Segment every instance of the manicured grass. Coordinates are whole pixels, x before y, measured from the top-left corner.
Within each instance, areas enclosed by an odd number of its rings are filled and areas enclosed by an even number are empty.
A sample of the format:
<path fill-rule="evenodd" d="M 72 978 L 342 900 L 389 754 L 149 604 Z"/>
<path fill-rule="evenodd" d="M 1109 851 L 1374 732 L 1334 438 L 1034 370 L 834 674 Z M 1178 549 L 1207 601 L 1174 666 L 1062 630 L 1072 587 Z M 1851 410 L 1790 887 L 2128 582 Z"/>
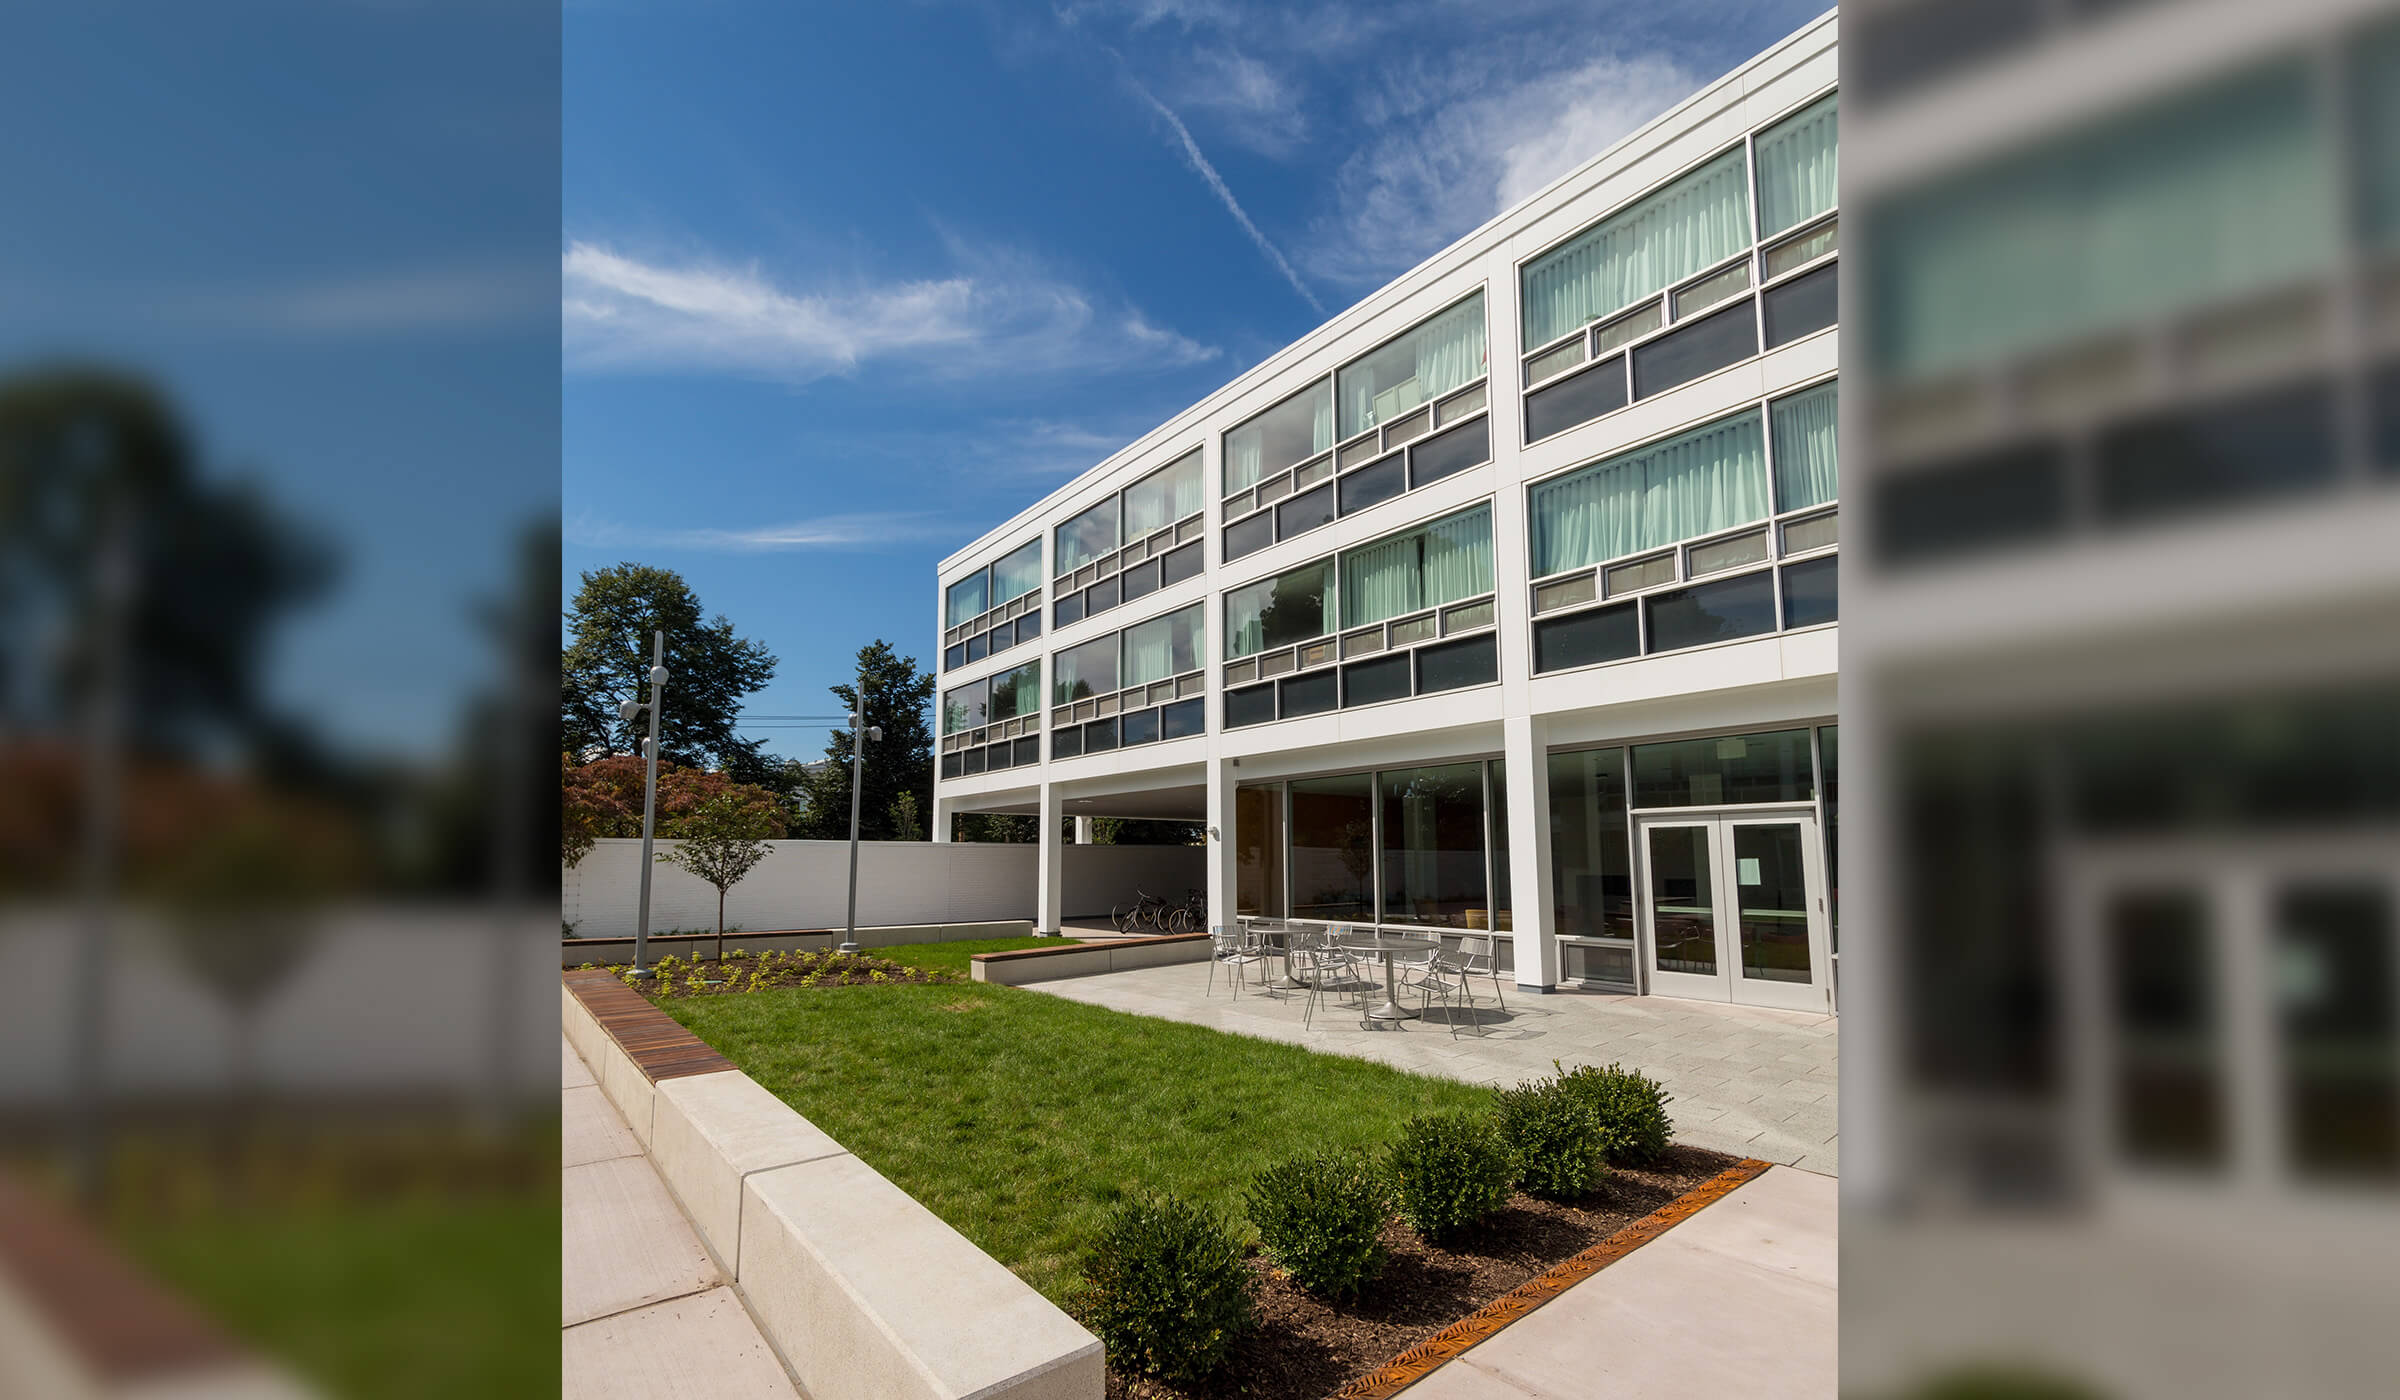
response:
<path fill-rule="evenodd" d="M 129 1251 L 234 1333 L 313 1380 L 331 1394 L 350 1397 L 514 1397 L 543 1393 L 555 1384 L 558 1352 L 548 1338 L 556 1327 L 558 1199 L 554 1191 L 516 1200 L 371 1202 L 204 1213 L 175 1221 L 130 1223 L 118 1232 Z"/>
<path fill-rule="evenodd" d="M 863 948 L 866 953 L 924 969 L 950 971 L 965 976 L 971 974 L 971 956 L 977 953 L 1011 951 L 1030 948 L 1071 946 L 1069 940 L 1058 938 L 1023 937 L 974 940 Z"/>
<path fill-rule="evenodd" d="M 1113 1204 L 1145 1190 L 1172 1190 L 1238 1213 L 1241 1190 L 1255 1171 L 1300 1152 L 1330 1147 L 1383 1148 L 1412 1114 L 1490 1106 L 1491 1090 L 1170 1021 L 1134 1016 L 1016 988 L 978 984 L 797 989 L 667 1001 L 663 1009 L 1052 1300 L 1064 1301 L 1075 1280 L 1076 1260 Z"/>

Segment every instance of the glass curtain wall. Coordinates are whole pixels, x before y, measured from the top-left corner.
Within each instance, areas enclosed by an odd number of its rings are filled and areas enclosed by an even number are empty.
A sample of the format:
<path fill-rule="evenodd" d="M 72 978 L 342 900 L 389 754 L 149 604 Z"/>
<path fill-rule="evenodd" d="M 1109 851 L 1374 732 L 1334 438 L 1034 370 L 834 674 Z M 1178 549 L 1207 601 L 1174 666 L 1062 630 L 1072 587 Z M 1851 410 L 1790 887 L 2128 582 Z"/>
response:
<path fill-rule="evenodd" d="M 1833 501 L 1838 497 L 1838 381 L 1831 382 L 1772 402 L 1769 406 L 1775 482 L 1775 509 L 1781 513 Z"/>
<path fill-rule="evenodd" d="M 1115 549 L 1119 542 L 1119 498 L 1113 496 L 1058 527 L 1055 533 L 1055 573 L 1064 574 Z"/>
<path fill-rule="evenodd" d="M 1036 537 L 991 566 L 990 606 L 999 606 L 1038 589 L 1042 583 L 1042 541 Z"/>
<path fill-rule="evenodd" d="M 1500 761 L 1482 761 L 1321 777 L 1237 788 L 1234 838 L 1238 912 L 1323 921 L 1389 924 L 1460 930 L 1510 929 L 1505 879 L 1508 840 Z"/>
<path fill-rule="evenodd" d="M 1285 849 L 1284 816 L 1284 791 L 1281 783 L 1238 787 L 1235 796 L 1236 911 L 1241 915 L 1285 916 L 1283 869 Z"/>
<path fill-rule="evenodd" d="M 989 678 L 988 723 L 998 723 L 1011 719 L 1036 715 L 1041 711 L 1041 669 L 1038 659 Z"/>
<path fill-rule="evenodd" d="M 1804 802 L 1814 799 L 1815 791 L 1809 730 L 1796 730 L 1674 741 L 1632 747 L 1634 807 L 1646 808 Z"/>
<path fill-rule="evenodd" d="M 1834 207 L 1838 191 L 1838 94 L 1831 94 L 1760 134 L 1754 142 L 1761 237 L 1772 237 Z"/>
<path fill-rule="evenodd" d="M 1119 685 L 1126 686 L 1145 684 L 1199 669 L 1200 636 L 1204 623 L 1204 604 L 1197 604 L 1125 629 L 1122 633 L 1122 660 Z"/>
<path fill-rule="evenodd" d="M 1126 539 L 1134 540 L 1199 512 L 1202 508 L 1203 477 L 1201 453 L 1196 450 L 1127 488 L 1123 497 L 1123 528 Z"/>
<path fill-rule="evenodd" d="M 1551 873 L 1557 930 L 1564 935 L 1629 940 L 1636 936 L 1625 778 L 1625 754 L 1621 747 L 1550 754 L 1548 764 L 1551 830 Z"/>
<path fill-rule="evenodd" d="M 1113 634 L 1068 649 L 1053 655 L 1052 704 L 1065 704 L 1118 690 L 1118 637 Z"/>
<path fill-rule="evenodd" d="M 1380 772 L 1377 777 L 1381 803 L 1381 922 L 1467 929 L 1488 928 L 1489 916 L 1484 766 L 1481 762 Z"/>
<path fill-rule="evenodd" d="M 1367 545 L 1342 555 L 1340 577 L 1341 612 L 1344 628 L 1364 625 L 1493 591 L 1492 527 L 1489 506 L 1480 506 L 1418 530 Z"/>
<path fill-rule="evenodd" d="M 1358 774 L 1297 780 L 1290 784 L 1290 873 L 1291 917 L 1314 920 L 1367 922 L 1373 920 L 1375 904 L 1372 775 Z"/>
<path fill-rule="evenodd" d="M 1228 660 L 1318 637 L 1332 630 L 1333 560 L 1326 559 L 1226 593 L 1224 601 Z"/>
<path fill-rule="evenodd" d="M 950 586 L 946 595 L 945 626 L 953 627 L 977 617 L 989 608 L 988 577 L 986 571 L 980 570 L 973 575 Z"/>
<path fill-rule="evenodd" d="M 1443 394 L 1483 376 L 1486 371 L 1486 332 L 1483 299 L 1480 292 L 1342 369 L 1338 372 L 1339 438 L 1345 440 L 1373 426 L 1386 423 Z"/>

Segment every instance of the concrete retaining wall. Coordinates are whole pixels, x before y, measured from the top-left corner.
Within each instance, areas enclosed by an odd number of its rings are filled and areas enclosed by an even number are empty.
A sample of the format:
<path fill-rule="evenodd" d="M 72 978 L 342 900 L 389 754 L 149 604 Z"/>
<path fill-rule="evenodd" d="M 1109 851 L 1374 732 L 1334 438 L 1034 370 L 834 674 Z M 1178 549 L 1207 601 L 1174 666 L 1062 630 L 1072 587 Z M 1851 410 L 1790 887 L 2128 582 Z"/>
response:
<path fill-rule="evenodd" d="M 744 1073 L 736 1069 L 649 1081 L 568 987 L 562 986 L 562 1021 L 568 1038 L 634 1131 L 651 1160 L 808 1394 L 826 1400 L 1100 1400 L 1104 1392 L 1103 1345 L 1073 1319 Z"/>
<path fill-rule="evenodd" d="M 1207 962 L 1211 951 L 1210 935 L 1199 933 L 973 955 L 972 980 L 1007 985 L 1019 985 L 1168 964 Z"/>
<path fill-rule="evenodd" d="M 1035 911 L 1038 849 L 1031 844 L 863 842 L 859 858 L 859 922 L 878 927 L 951 925 L 1032 918 Z M 844 842 L 776 841 L 766 859 L 727 894 L 725 916 L 728 927 L 769 930 L 839 927 L 846 919 L 848 845 Z M 1064 915 L 1106 914 L 1114 905 L 1132 903 L 1139 889 L 1174 901 L 1205 883 L 1205 849 L 1197 846 L 1068 846 L 1065 851 Z M 614 838 L 599 841 L 577 866 L 561 874 L 561 917 L 583 937 L 631 937 L 637 920 L 640 841 Z M 678 867 L 661 863 L 653 868 L 652 930 L 714 929 L 717 916 L 715 888 Z"/>

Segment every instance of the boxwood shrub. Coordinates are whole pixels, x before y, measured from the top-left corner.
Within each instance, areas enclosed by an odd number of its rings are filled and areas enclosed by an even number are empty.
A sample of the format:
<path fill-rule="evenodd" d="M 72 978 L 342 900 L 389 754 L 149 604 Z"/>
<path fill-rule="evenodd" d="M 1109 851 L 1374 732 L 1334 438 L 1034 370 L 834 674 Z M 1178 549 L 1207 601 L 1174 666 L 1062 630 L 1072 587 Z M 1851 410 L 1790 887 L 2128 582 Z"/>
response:
<path fill-rule="evenodd" d="M 1503 1135 L 1489 1114 L 1459 1112 L 1415 1117 L 1405 1124 L 1387 1159 L 1401 1216 L 1421 1235 L 1435 1239 L 1481 1221 L 1506 1202 L 1514 1182 L 1516 1165 Z"/>
<path fill-rule="evenodd" d="M 1086 1322 L 1105 1345 L 1110 1362 L 1120 1369 L 1179 1383 L 1200 1379 L 1222 1364 L 1236 1340 L 1255 1325 L 1253 1276 L 1230 1223 L 1215 1210 L 1171 1196 L 1132 1201 L 1118 1208 L 1104 1222 L 1083 1263 L 1084 1282 L 1077 1302 Z"/>
<path fill-rule="evenodd" d="M 1599 1117 L 1610 1138 L 1608 1154 L 1613 1162 L 1640 1166 L 1654 1162 L 1670 1142 L 1673 1123 L 1665 1108 L 1673 1098 L 1657 1081 L 1613 1063 L 1603 1069 L 1582 1065 L 1568 1071 L 1554 1061 L 1560 1085 L 1587 1100 Z"/>
<path fill-rule="evenodd" d="M 1590 1193 L 1607 1176 L 1606 1156 L 1615 1139 L 1588 1096 L 1566 1086 L 1559 1079 L 1542 1079 L 1498 1094 L 1497 1119 L 1517 1163 L 1519 1184 L 1530 1194 L 1559 1201 L 1576 1200 Z"/>
<path fill-rule="evenodd" d="M 1381 1272 L 1386 1258 L 1379 1234 L 1391 1212 L 1389 1181 L 1363 1152 L 1323 1152 L 1290 1159 L 1257 1174 L 1245 1195 L 1246 1214 L 1259 1231 L 1264 1251 L 1303 1289 L 1335 1299 L 1355 1296 Z"/>

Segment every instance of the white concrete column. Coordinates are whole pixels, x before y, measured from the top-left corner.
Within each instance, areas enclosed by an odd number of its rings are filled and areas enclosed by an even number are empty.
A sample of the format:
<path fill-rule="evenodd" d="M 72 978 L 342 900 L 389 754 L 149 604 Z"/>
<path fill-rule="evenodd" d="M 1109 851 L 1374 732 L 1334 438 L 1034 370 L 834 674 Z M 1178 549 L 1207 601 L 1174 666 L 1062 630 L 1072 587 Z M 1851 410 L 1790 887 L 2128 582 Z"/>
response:
<path fill-rule="evenodd" d="M 1206 889 L 1210 927 L 1233 924 L 1235 918 L 1238 865 L 1232 844 L 1235 838 L 1235 797 L 1238 774 L 1231 759 L 1213 757 L 1209 760 L 1205 823 L 1207 827 Z"/>
<path fill-rule="evenodd" d="M 938 843 L 950 843 L 953 838 L 952 830 L 954 823 L 955 804 L 952 800 L 943 798 L 937 795 L 933 801 L 931 840 Z"/>
<path fill-rule="evenodd" d="M 1066 834 L 1061 792 L 1057 785 L 1044 781 L 1040 787 L 1037 904 L 1034 922 L 1036 934 L 1052 935 L 1061 932 L 1065 858 Z"/>
<path fill-rule="evenodd" d="M 1521 988 L 1552 989 L 1559 982 L 1559 951 L 1554 935 L 1556 926 L 1551 871 L 1549 792 L 1547 778 L 1547 722 L 1539 716 L 1512 715 L 1503 719 L 1515 979 Z"/>

